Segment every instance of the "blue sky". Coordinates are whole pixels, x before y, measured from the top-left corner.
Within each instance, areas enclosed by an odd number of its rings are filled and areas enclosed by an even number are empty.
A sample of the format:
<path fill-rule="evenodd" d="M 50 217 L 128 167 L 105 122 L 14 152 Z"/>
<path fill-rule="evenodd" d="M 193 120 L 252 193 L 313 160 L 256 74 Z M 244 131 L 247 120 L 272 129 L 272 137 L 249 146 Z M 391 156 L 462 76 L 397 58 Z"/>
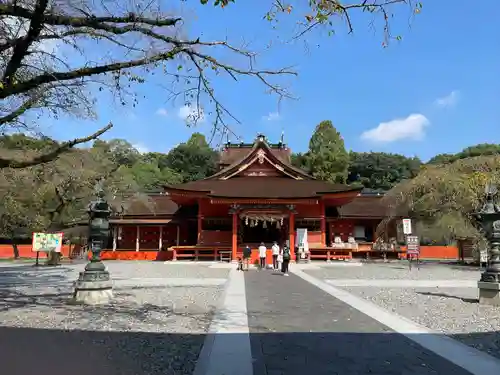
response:
<path fill-rule="evenodd" d="M 284 44 L 279 41 L 291 37 L 293 23 L 303 9 L 294 9 L 291 15 L 282 19 L 276 31 L 262 18 L 266 7 L 256 7 L 254 2 L 237 0 L 225 10 L 197 6 L 198 1 L 186 1 L 183 12 L 191 15 L 186 25 L 186 32 L 209 40 L 227 38 L 235 42 L 245 38 L 253 49 L 262 53 L 257 60 L 260 67 L 275 67 L 293 66 L 299 74 L 297 78 L 284 80 L 298 100 L 284 100 L 278 105 L 276 98 L 266 93 L 264 87 L 255 80 L 245 79 L 235 83 L 225 77 L 214 81 L 215 93 L 242 123 L 229 122 L 232 130 L 246 141 L 252 141 L 258 131 L 265 133 L 271 141 L 277 141 L 284 130 L 286 143 L 295 151 L 305 151 L 313 128 L 322 120 L 331 119 L 346 141 L 347 148 L 357 151 L 380 151 L 416 155 L 425 160 L 438 153 L 458 151 L 467 146 L 483 142 L 500 143 L 500 75 L 500 48 L 499 44 L 500 26 L 493 12 L 493 0 L 483 0 L 474 7 L 457 6 L 456 0 L 423 1 L 423 12 L 410 22 L 408 9 L 401 7 L 392 24 L 394 35 L 402 35 L 402 42 L 392 42 L 388 48 L 382 48 L 380 24 L 375 32 L 368 27 L 370 19 L 359 15 L 354 17 L 355 33 L 349 36 L 340 21 L 335 36 L 327 36 L 326 31 L 318 31 L 307 35 L 307 46 L 303 41 Z M 88 134 L 111 120 L 115 126 L 105 138 L 124 138 L 143 149 L 165 152 L 180 142 L 185 141 L 193 131 L 211 132 L 210 116 L 195 128 L 189 128 L 181 118 L 183 101 L 169 102 L 165 90 L 159 86 L 163 79 L 160 73 L 141 87 L 140 92 L 146 96 L 135 108 L 116 105 L 106 96 L 99 97 L 97 122 L 66 119 L 47 122 L 50 135 L 63 139 Z M 222 56 L 229 62 L 240 63 L 231 56 Z M 264 49 L 270 42 L 273 47 Z"/>

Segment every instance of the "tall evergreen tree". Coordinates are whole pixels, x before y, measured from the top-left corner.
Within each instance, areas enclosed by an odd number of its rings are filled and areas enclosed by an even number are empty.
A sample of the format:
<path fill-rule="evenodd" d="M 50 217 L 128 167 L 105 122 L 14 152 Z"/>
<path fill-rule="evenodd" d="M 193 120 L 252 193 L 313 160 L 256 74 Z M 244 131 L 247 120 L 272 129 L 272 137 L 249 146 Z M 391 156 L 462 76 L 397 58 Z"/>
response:
<path fill-rule="evenodd" d="M 217 151 L 213 150 L 207 142 L 204 135 L 194 132 L 188 141 L 177 146 L 168 153 L 166 160 L 166 166 L 182 176 L 182 182 L 194 181 L 208 177 L 216 171 L 218 156 Z"/>
<path fill-rule="evenodd" d="M 326 120 L 318 124 L 309 142 L 308 163 L 309 170 L 312 175 L 318 179 L 335 183 L 345 183 L 348 175 L 349 159 L 349 155 L 345 148 L 344 141 L 330 120 Z"/>

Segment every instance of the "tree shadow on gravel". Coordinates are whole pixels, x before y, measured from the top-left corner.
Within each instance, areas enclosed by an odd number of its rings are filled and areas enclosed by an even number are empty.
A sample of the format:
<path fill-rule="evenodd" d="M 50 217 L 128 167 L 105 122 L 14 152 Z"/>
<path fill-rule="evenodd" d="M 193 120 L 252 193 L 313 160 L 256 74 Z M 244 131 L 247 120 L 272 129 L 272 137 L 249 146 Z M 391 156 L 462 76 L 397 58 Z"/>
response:
<path fill-rule="evenodd" d="M 130 288 L 128 293 L 125 288 L 115 291 L 115 297 L 109 304 L 101 305 L 86 305 L 72 304 L 71 300 L 73 293 L 66 291 L 55 293 L 26 293 L 15 290 L 0 289 L 0 313 L 5 312 L 9 313 L 14 312 L 21 315 L 41 311 L 50 311 L 49 315 L 71 316 L 66 320 L 62 319 L 61 324 L 80 324 L 94 328 L 99 328 L 99 324 L 110 324 L 118 328 L 128 329 L 129 324 L 146 322 L 160 325 L 166 322 L 170 322 L 178 318 L 183 318 L 193 321 L 200 327 L 208 327 L 213 318 L 213 311 L 217 307 L 211 306 L 211 313 L 195 305 L 186 304 L 178 306 L 174 303 L 170 303 L 161 305 L 147 302 L 137 302 L 136 296 L 133 292 L 135 288 Z"/>
<path fill-rule="evenodd" d="M 16 266 L 0 267 L 0 288 L 11 287 L 30 287 L 38 285 L 57 285 L 69 282 L 75 273 L 74 269 L 65 266 L 47 267 L 34 267 L 30 265 L 22 265 Z"/>

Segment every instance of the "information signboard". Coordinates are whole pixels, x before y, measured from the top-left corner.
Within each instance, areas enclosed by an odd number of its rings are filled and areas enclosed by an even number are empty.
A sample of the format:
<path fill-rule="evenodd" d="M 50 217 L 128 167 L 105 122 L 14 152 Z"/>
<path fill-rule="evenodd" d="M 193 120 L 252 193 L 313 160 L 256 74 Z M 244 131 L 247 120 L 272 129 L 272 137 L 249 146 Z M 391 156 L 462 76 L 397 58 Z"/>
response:
<path fill-rule="evenodd" d="M 407 250 L 407 254 L 411 254 L 418 255 L 420 251 L 420 246 L 419 237 L 417 236 L 412 236 L 410 235 L 406 237 Z"/>
<path fill-rule="evenodd" d="M 63 233 L 33 233 L 32 248 L 32 252 L 61 252 L 62 248 L 63 238 Z"/>
<path fill-rule="evenodd" d="M 412 232 L 412 226 L 411 219 L 404 219 L 402 220 L 403 224 L 403 233 L 406 235 L 410 235 Z"/>

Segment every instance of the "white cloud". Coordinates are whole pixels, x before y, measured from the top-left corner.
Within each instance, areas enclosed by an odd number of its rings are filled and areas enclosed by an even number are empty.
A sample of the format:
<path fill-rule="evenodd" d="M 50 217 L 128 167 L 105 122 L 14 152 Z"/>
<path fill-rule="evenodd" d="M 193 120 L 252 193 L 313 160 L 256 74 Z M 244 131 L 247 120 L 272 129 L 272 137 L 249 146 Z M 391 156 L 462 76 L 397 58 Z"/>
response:
<path fill-rule="evenodd" d="M 167 115 L 168 117 L 168 113 L 167 110 L 163 108 L 159 108 L 156 112 L 157 115 L 166 117 Z"/>
<path fill-rule="evenodd" d="M 434 103 L 437 107 L 443 108 L 454 107 L 458 102 L 460 98 L 460 92 L 457 90 L 455 90 L 446 96 L 436 99 Z"/>
<path fill-rule="evenodd" d="M 142 154 L 145 153 L 149 152 L 149 149 L 144 144 L 140 143 L 137 143 L 132 145 L 138 152 Z"/>
<path fill-rule="evenodd" d="M 265 116 L 263 116 L 263 118 L 264 120 L 269 121 L 279 121 L 281 118 L 281 116 L 279 112 L 272 112 Z"/>
<path fill-rule="evenodd" d="M 181 107 L 180 106 L 178 113 L 178 117 L 185 121 L 189 122 L 193 122 L 202 123 L 205 121 L 205 116 L 204 112 L 202 108 L 196 108 L 196 106 L 185 105 Z"/>
<path fill-rule="evenodd" d="M 382 122 L 376 127 L 362 133 L 360 138 L 367 141 L 382 143 L 388 143 L 404 139 L 419 140 L 425 136 L 425 128 L 431 123 L 423 114 L 412 114 L 405 118 L 394 119 L 388 122 Z"/>

